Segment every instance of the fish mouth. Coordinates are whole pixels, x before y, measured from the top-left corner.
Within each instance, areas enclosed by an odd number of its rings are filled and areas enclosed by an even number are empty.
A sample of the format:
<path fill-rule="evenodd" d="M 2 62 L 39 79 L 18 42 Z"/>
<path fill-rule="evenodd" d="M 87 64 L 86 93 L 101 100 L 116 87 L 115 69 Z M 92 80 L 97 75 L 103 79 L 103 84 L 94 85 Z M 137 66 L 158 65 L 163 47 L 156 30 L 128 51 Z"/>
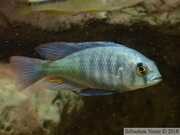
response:
<path fill-rule="evenodd" d="M 150 85 L 153 85 L 159 83 L 161 80 L 162 82 L 162 77 L 160 76 L 156 77 L 152 77 L 149 82 Z"/>

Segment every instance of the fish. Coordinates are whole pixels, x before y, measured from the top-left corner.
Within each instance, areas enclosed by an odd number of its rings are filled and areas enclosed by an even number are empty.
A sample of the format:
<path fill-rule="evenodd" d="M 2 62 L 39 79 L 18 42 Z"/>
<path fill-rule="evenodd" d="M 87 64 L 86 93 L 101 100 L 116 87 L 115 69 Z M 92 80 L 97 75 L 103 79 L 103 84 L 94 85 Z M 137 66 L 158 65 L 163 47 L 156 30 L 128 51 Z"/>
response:
<path fill-rule="evenodd" d="M 51 90 L 60 91 L 67 90 L 71 90 L 75 92 L 79 93 L 84 96 L 103 95 L 107 95 L 134 90 L 136 89 L 143 88 L 159 83 L 163 79 L 155 63 L 154 62 L 135 50 L 119 44 L 111 42 L 95 41 L 93 42 L 82 42 L 78 43 L 68 42 L 56 42 L 43 44 L 36 47 L 35 49 L 45 60 L 20 56 L 11 56 L 10 61 L 13 73 L 15 77 L 17 89 L 22 90 L 28 87 L 34 83 L 42 79 L 45 87 Z"/>
<path fill-rule="evenodd" d="M 15 1 L 14 11 L 12 13 L 12 17 L 13 19 L 17 19 L 24 16 L 29 14 L 32 12 L 39 11 L 43 12 L 47 14 L 51 14 L 68 15 L 76 15 L 82 13 L 100 12 L 107 11 L 115 10 L 134 5 L 143 1 L 144 0 L 15 0 Z"/>

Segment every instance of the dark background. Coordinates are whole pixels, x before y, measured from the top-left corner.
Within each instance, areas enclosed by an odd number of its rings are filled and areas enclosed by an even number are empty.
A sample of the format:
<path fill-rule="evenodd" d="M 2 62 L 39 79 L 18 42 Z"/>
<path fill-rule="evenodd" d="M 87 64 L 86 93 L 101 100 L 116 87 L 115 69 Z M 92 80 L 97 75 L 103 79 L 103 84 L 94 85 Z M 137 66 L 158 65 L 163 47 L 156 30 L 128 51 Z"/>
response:
<path fill-rule="evenodd" d="M 122 44 L 132 48 L 140 52 L 149 58 L 155 61 L 162 75 L 162 82 L 156 85 L 150 87 L 129 92 L 106 96 L 83 97 L 84 102 L 84 106 L 79 115 L 73 116 L 77 118 L 71 122 L 70 126 L 66 127 L 66 135 L 121 135 L 124 127 L 176 127 L 180 126 L 180 88 L 178 83 L 180 82 L 179 72 L 180 68 L 180 30 L 175 29 L 177 26 L 168 27 L 164 26 L 156 27 L 151 27 L 146 24 L 135 24 L 132 26 L 110 25 L 105 24 L 103 21 L 91 21 L 86 24 L 84 28 L 79 28 L 75 25 L 72 29 L 59 32 L 44 31 L 38 28 L 25 24 L 15 24 L 0 28 L 0 61 L 8 64 L 10 56 L 17 55 L 40 58 L 40 55 L 35 52 L 34 49 L 37 45 L 45 43 L 58 41 L 73 42 L 98 41 L 109 41 Z M 64 123 L 66 123 L 66 118 L 64 118 Z"/>

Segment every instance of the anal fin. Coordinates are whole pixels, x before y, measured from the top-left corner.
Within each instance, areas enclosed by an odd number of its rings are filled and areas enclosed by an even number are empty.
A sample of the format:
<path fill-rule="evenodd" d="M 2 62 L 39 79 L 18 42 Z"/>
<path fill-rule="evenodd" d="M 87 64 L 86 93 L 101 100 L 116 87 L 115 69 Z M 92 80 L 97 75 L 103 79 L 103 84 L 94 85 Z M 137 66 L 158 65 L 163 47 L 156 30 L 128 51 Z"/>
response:
<path fill-rule="evenodd" d="M 100 96 L 109 95 L 117 93 L 117 92 L 105 90 L 103 90 L 97 89 L 99 90 L 95 89 L 89 89 L 82 91 L 80 94 L 80 95 L 85 96 Z"/>
<path fill-rule="evenodd" d="M 77 91 L 82 90 L 88 88 L 85 86 L 81 86 L 83 85 L 78 84 L 66 79 L 63 77 L 47 77 L 43 82 L 44 86 L 47 88 L 51 90 L 59 91 L 64 90 L 70 90 Z"/>

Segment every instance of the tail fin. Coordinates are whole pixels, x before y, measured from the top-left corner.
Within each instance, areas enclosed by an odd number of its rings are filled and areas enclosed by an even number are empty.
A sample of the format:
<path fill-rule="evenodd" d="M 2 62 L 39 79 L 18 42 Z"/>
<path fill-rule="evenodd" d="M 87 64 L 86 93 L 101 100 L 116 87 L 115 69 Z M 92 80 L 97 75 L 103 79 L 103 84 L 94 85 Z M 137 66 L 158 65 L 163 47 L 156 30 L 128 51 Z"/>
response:
<path fill-rule="evenodd" d="M 12 68 L 13 74 L 14 72 L 16 83 L 16 87 L 17 85 L 18 90 L 22 90 L 36 82 L 44 77 L 45 75 L 43 71 L 43 66 L 42 68 L 41 63 L 42 63 L 46 61 L 32 58 L 17 56 L 12 56 L 10 59 L 10 63 Z"/>
<path fill-rule="evenodd" d="M 33 11 L 32 10 L 31 4 L 30 6 L 27 2 L 27 0 L 15 0 L 13 11 L 11 15 L 11 17 L 14 21 L 14 19 L 18 19 L 19 18 L 29 14 Z"/>

